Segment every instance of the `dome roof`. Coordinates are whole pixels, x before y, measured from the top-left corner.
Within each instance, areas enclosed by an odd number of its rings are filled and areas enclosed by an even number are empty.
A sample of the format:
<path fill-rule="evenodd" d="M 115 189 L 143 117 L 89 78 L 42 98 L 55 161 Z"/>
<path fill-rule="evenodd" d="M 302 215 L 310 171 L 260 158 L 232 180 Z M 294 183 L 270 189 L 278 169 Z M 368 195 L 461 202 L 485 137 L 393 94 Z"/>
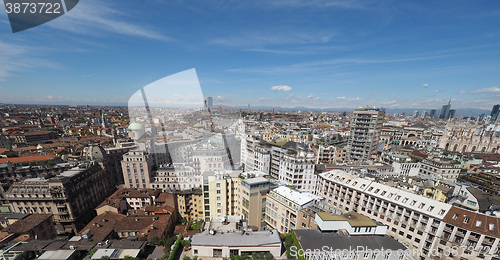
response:
<path fill-rule="evenodd" d="M 143 126 L 141 124 L 137 123 L 133 122 L 135 123 L 131 123 L 128 128 L 130 130 L 135 131 L 143 129 Z"/>

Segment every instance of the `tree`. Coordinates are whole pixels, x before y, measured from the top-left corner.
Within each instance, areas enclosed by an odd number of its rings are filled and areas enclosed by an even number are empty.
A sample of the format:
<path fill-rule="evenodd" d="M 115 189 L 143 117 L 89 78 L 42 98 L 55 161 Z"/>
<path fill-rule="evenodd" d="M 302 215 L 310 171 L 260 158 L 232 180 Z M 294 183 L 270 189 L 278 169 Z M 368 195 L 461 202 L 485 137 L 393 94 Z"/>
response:
<path fill-rule="evenodd" d="M 5 155 L 9 158 L 15 157 L 19 157 L 18 153 L 15 152 L 11 150 L 7 150 L 9 151 L 5 151 L 1 154 L 4 155 Z"/>
<path fill-rule="evenodd" d="M 23 252 L 18 255 L 13 259 L 15 260 L 31 260 L 36 258 L 36 254 L 34 252 L 30 251 L 26 252 Z"/>
<path fill-rule="evenodd" d="M 186 260 L 190 260 L 192 259 L 188 256 L 186 255 L 181 259 Z"/>

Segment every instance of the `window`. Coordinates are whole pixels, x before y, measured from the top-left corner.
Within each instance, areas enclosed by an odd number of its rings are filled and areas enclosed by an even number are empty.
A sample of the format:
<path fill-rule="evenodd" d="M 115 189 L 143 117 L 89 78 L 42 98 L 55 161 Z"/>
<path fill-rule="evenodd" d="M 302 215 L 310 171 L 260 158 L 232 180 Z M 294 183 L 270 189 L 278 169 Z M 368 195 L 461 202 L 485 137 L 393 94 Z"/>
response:
<path fill-rule="evenodd" d="M 221 190 L 217 190 L 217 194 L 221 194 Z"/>
<path fill-rule="evenodd" d="M 489 225 L 489 229 L 490 231 L 494 231 L 495 229 L 495 224 L 491 223 Z"/>
<path fill-rule="evenodd" d="M 470 216 L 469 218 L 466 214 L 464 217 L 464 219 L 463 223 L 467 224 L 467 222 L 468 224 L 470 220 Z"/>
<path fill-rule="evenodd" d="M 402 202 L 402 203 L 406 203 L 408 200 L 408 198 L 404 198 Z"/>
<path fill-rule="evenodd" d="M 414 206 L 415 205 L 417 201 L 415 200 L 414 200 L 409 204 L 412 206 Z"/>
<path fill-rule="evenodd" d="M 446 210 L 441 209 L 438 214 L 440 215 L 444 215 L 445 211 Z"/>
<path fill-rule="evenodd" d="M 217 196 L 217 200 L 220 201 L 221 199 L 221 197 L 219 196 Z"/>
<path fill-rule="evenodd" d="M 423 203 L 421 203 L 418 208 L 421 209 L 426 205 Z"/>
<path fill-rule="evenodd" d="M 456 220 L 458 218 L 459 214 L 457 213 L 455 213 L 452 218 L 454 220 Z"/>
<path fill-rule="evenodd" d="M 481 227 L 482 223 L 481 219 L 480 221 L 479 219 L 476 223 L 476 227 Z"/>
<path fill-rule="evenodd" d="M 428 212 L 429 210 L 429 212 L 433 210 L 435 208 L 433 206 L 429 206 L 427 210 Z"/>
<path fill-rule="evenodd" d="M 222 184 L 218 183 L 217 182 L 216 187 L 220 188 L 218 187 L 221 187 L 221 185 Z"/>

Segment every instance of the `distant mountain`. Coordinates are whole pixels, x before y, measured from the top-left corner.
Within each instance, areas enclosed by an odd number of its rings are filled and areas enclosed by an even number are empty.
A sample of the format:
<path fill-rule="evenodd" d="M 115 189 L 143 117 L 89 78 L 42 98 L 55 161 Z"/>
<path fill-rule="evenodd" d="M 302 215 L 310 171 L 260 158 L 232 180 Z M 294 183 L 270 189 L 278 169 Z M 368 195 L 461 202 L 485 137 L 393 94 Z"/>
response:
<path fill-rule="evenodd" d="M 288 107 L 270 106 L 251 106 L 250 109 L 265 110 L 289 111 L 322 111 L 345 112 L 343 111 L 352 112 L 355 108 L 318 108 L 298 107 L 286 108 Z M 489 115 L 490 110 L 479 109 L 473 108 L 464 108 L 462 109 L 456 109 L 455 116 L 478 116 L 482 114 Z M 432 109 L 414 108 L 387 108 L 386 112 L 391 114 L 394 113 L 401 113 L 412 114 L 418 110 L 421 115 L 425 111 L 429 112 Z M 246 106 L 239 106 L 231 108 L 246 110 L 249 108 Z M 436 109 L 437 113 L 439 113 L 439 109 Z M 230 106 L 222 106 L 223 108 Z"/>

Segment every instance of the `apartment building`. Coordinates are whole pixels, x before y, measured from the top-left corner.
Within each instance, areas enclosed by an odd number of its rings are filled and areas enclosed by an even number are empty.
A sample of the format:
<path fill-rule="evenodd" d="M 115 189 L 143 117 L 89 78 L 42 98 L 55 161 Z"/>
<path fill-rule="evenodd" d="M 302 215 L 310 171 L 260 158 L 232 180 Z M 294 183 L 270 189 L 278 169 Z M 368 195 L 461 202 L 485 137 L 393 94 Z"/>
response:
<path fill-rule="evenodd" d="M 271 165 L 271 176 L 277 179 L 285 182 L 297 189 L 301 191 L 314 192 L 316 180 L 315 169 L 315 157 L 312 151 L 302 149 L 298 143 L 289 142 L 281 146 L 272 146 Z"/>
<path fill-rule="evenodd" d="M 153 174 L 152 180 L 150 184 L 150 188 L 160 189 L 164 191 L 180 191 L 201 188 L 202 182 L 202 177 L 200 173 L 196 171 L 193 167 L 182 164 L 176 164 L 172 165 L 161 165 Z"/>
<path fill-rule="evenodd" d="M 375 160 L 377 156 L 377 148 L 379 141 L 380 134 L 385 115 L 385 111 L 375 108 L 366 108 L 362 109 L 356 109 L 352 115 L 350 135 L 347 145 L 347 154 L 348 160 L 357 161 Z"/>
<path fill-rule="evenodd" d="M 152 166 L 153 166 L 151 156 L 147 152 L 139 150 L 133 150 L 125 154 L 121 163 L 125 187 L 134 188 L 145 188 L 150 187 Z"/>
<path fill-rule="evenodd" d="M 271 147 L 266 147 L 261 145 L 260 141 L 250 136 L 242 139 L 241 152 L 242 158 L 241 158 L 243 169 L 246 171 L 261 171 L 265 173 L 269 174 L 270 170 L 271 156 Z"/>
<path fill-rule="evenodd" d="M 412 249 L 421 249 L 423 255 L 445 257 L 446 242 L 448 238 L 444 238 L 444 231 L 448 225 L 453 225 L 448 218 L 450 212 L 455 212 L 458 208 L 451 205 L 369 180 L 339 170 L 335 170 L 319 174 L 316 195 L 324 197 L 331 206 L 344 211 L 355 211 L 388 226 L 388 234 L 407 245 Z M 480 243 L 470 250 L 472 253 L 463 258 L 459 255 L 452 259 L 474 259 L 481 254 Z M 474 231 L 482 236 L 476 238 L 493 237 L 492 244 L 498 243 L 499 238 L 498 233 L 485 233 L 484 229 Z M 498 217 L 492 217 L 481 223 L 498 223 Z M 485 218 L 483 214 L 467 211 L 466 215 Z M 499 259 L 483 252 L 484 259 Z M 468 245 L 462 240 L 460 245 Z M 471 233 L 464 232 L 464 237 Z"/>
<path fill-rule="evenodd" d="M 227 150 L 223 147 L 207 144 L 203 145 L 194 149 L 192 157 L 193 157 L 193 166 L 197 172 L 202 174 L 207 171 L 211 171 L 230 170 L 232 169 L 231 161 Z"/>
<path fill-rule="evenodd" d="M 266 228 L 265 215 L 266 200 L 266 196 L 271 188 L 271 184 L 269 180 L 263 177 L 256 177 L 254 178 L 242 179 L 238 190 L 240 203 L 239 208 L 238 206 L 239 211 L 238 215 L 241 215 L 247 222 L 247 226 L 255 227 L 260 230 Z"/>
<path fill-rule="evenodd" d="M 461 169 L 461 164 L 458 162 L 453 162 L 452 160 L 444 158 L 434 158 L 428 157 L 420 162 L 419 175 L 428 177 L 432 177 L 438 179 L 444 179 L 450 181 L 456 181 L 459 176 Z"/>
<path fill-rule="evenodd" d="M 217 172 L 209 171 L 203 173 L 203 203 L 204 207 L 205 221 L 209 221 L 214 217 L 218 216 L 235 215 L 239 211 L 238 206 L 240 202 L 240 198 L 238 196 L 238 190 L 240 187 L 240 177 L 241 171 L 232 171 L 227 170 L 223 171 L 215 171 Z"/>
<path fill-rule="evenodd" d="M 265 221 L 267 225 L 267 229 L 276 229 L 282 233 L 287 233 L 293 229 L 306 229 L 312 226 L 314 215 L 308 212 L 309 207 L 322 200 L 320 197 L 308 192 L 302 192 L 283 186 L 270 190 L 266 198 Z"/>
<path fill-rule="evenodd" d="M 205 220 L 204 213 L 204 204 L 203 193 L 201 187 L 199 188 L 194 188 L 190 190 L 180 190 L 175 192 L 177 202 L 178 210 L 181 217 L 187 219 L 188 221 L 195 220 Z"/>
<path fill-rule="evenodd" d="M 111 174 L 103 169 L 101 165 L 93 162 L 89 162 L 61 173 L 54 177 L 48 179 L 38 178 L 30 178 L 13 184 L 6 194 L 6 198 L 10 201 L 14 212 L 25 213 L 53 213 L 58 234 L 75 232 L 81 228 L 94 217 L 95 213 L 94 209 L 114 190 L 117 184 Z"/>

